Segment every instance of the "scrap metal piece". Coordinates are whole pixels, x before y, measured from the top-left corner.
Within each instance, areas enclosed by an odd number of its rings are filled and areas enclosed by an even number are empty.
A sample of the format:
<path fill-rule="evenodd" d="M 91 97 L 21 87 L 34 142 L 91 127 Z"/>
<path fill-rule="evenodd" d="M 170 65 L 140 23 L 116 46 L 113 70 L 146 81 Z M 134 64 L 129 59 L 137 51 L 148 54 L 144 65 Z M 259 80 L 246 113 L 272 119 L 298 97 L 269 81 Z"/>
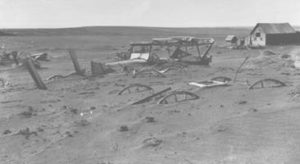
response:
<path fill-rule="evenodd" d="M 229 85 L 228 82 L 214 81 L 202 81 L 200 82 L 193 82 L 187 83 L 190 85 L 202 88 L 209 88 L 221 86 L 227 86 Z"/>
<path fill-rule="evenodd" d="M 73 75 L 79 75 L 75 72 L 71 72 L 73 73 L 70 73 L 66 75 L 62 75 L 56 74 L 58 75 L 53 75 L 47 78 L 48 81 L 58 79 L 65 78 L 69 77 Z"/>
<path fill-rule="evenodd" d="M 172 89 L 171 88 L 170 86 L 169 88 L 167 88 L 163 90 L 153 94 L 145 98 L 143 98 L 143 99 L 133 103 L 132 105 L 135 105 L 144 103 L 149 101 L 153 98 L 157 96 L 161 95 L 166 92 Z"/>
<path fill-rule="evenodd" d="M 186 91 L 175 91 L 170 94 L 162 98 L 158 101 L 158 104 L 168 104 L 172 102 L 172 101 L 175 102 L 181 102 L 190 100 L 194 100 L 199 99 L 199 96 L 193 93 Z"/>
<path fill-rule="evenodd" d="M 38 53 L 30 55 L 34 60 L 47 61 L 49 61 L 48 56 L 48 55 L 49 54 L 45 53 L 41 52 L 43 53 Z"/>
<path fill-rule="evenodd" d="M 47 81 L 58 79 L 65 78 L 65 76 L 61 75 L 53 75 L 49 77 L 48 76 Z"/>
<path fill-rule="evenodd" d="M 139 71 L 133 75 L 133 78 L 139 77 L 139 76 L 143 77 L 148 74 L 149 75 L 151 76 L 152 75 L 156 77 L 160 77 L 163 78 L 167 77 L 163 74 L 164 72 L 164 70 L 161 72 L 155 69 L 151 68 L 149 69 L 144 69 L 140 71 Z"/>
<path fill-rule="evenodd" d="M 122 95 L 125 91 L 128 91 L 130 94 L 132 90 L 130 89 L 134 89 L 135 92 L 139 92 L 150 91 L 154 91 L 152 90 L 154 89 L 149 86 L 141 84 L 132 84 L 128 86 L 121 90 L 118 94 L 118 95 Z"/>
<path fill-rule="evenodd" d="M 179 62 L 167 62 L 165 63 L 160 63 L 154 66 L 156 69 L 160 70 L 164 70 L 164 73 L 172 70 L 185 70 L 183 69 L 187 68 L 187 64 Z M 163 72 L 161 71 L 160 71 L 161 73 Z"/>
<path fill-rule="evenodd" d="M 278 80 L 274 79 L 271 79 L 270 78 L 266 79 L 260 80 L 256 82 L 249 87 L 249 89 L 255 89 L 255 87 L 260 85 L 261 88 L 270 87 L 272 88 L 277 87 L 282 87 L 286 86 L 286 84 Z M 266 85 L 269 83 L 271 83 L 270 85 Z"/>

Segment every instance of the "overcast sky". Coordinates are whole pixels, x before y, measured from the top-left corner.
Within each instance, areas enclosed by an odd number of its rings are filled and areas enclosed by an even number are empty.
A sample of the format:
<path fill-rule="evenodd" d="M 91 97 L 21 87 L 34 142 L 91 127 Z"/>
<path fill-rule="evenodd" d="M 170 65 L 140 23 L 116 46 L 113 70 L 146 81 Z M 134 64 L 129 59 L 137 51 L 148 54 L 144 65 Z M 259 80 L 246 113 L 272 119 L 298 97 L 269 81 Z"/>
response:
<path fill-rule="evenodd" d="M 258 22 L 289 22 L 293 25 L 300 25 L 300 0 L 0 0 L 0 28 L 31 28 L 52 27 L 70 27 L 100 25 L 137 26 L 181 27 L 242 26 L 253 26 Z"/>

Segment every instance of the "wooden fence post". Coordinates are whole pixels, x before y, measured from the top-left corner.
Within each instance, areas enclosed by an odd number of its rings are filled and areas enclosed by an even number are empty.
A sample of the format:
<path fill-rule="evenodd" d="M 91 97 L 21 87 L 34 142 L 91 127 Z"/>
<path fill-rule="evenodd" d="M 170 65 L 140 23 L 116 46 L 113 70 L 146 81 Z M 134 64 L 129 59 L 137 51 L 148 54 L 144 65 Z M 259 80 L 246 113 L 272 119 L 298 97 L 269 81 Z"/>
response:
<path fill-rule="evenodd" d="M 39 89 L 41 89 L 46 90 L 47 88 L 46 86 L 43 82 L 34 65 L 32 58 L 30 58 L 30 57 L 26 59 L 26 66 L 31 76 Z"/>
<path fill-rule="evenodd" d="M 100 63 L 96 63 L 98 62 L 91 61 L 91 70 L 92 76 L 103 76 L 101 75 L 105 74 L 105 70 L 102 64 Z"/>
<path fill-rule="evenodd" d="M 78 75 L 84 75 L 84 72 L 80 67 L 77 56 L 74 50 L 69 50 L 69 53 L 73 64 L 76 72 Z"/>

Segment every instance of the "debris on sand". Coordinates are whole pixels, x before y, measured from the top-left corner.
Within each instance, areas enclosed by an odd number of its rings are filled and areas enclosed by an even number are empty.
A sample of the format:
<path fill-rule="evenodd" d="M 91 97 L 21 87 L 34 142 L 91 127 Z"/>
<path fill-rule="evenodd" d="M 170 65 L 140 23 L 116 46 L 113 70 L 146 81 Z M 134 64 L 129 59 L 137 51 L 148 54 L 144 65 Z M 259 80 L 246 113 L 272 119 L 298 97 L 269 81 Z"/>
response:
<path fill-rule="evenodd" d="M 64 78 L 66 77 L 62 75 L 53 75 L 49 77 L 48 76 L 47 81 L 54 80 Z"/>
<path fill-rule="evenodd" d="M 293 50 L 289 53 L 291 57 L 291 59 L 293 62 L 293 66 L 298 69 L 300 69 L 300 49 L 295 49 Z"/>
<path fill-rule="evenodd" d="M 238 104 L 241 105 L 247 104 L 247 101 L 245 100 L 241 100 L 243 101 L 239 101 Z"/>
<path fill-rule="evenodd" d="M 147 123 L 151 123 L 155 122 L 155 121 L 154 117 L 150 117 L 148 116 L 146 117 L 145 118 L 145 119 Z"/>
<path fill-rule="evenodd" d="M 27 110 L 23 112 L 22 111 L 19 115 L 24 118 L 31 118 L 32 116 L 36 116 L 37 115 L 37 111 L 34 110 L 32 106 L 29 106 Z"/>
<path fill-rule="evenodd" d="M 230 82 L 232 79 L 228 77 L 224 76 L 218 76 L 213 78 L 212 77 L 211 81 L 215 81 L 224 82 L 225 83 L 226 82 Z"/>
<path fill-rule="evenodd" d="M 271 50 L 264 50 L 263 53 L 263 55 L 267 56 L 271 56 L 276 55 L 278 54 Z"/>
<path fill-rule="evenodd" d="M 0 78 L 0 80 L 1 86 L 0 84 L 1 87 L 5 87 L 9 85 L 8 80 L 7 82 L 4 78 Z"/>
<path fill-rule="evenodd" d="M 152 138 L 148 138 L 144 140 L 143 141 L 143 147 L 155 147 L 159 146 L 162 142 L 163 141 L 154 137 L 150 137 Z"/>
<path fill-rule="evenodd" d="M 78 114 L 79 112 L 80 111 L 76 108 L 70 108 L 70 112 L 73 114 Z"/>
<path fill-rule="evenodd" d="M 300 85 L 296 86 L 292 91 L 290 91 L 289 95 L 292 96 L 293 100 L 294 99 L 300 98 Z"/>
<path fill-rule="evenodd" d="M 219 76 L 215 77 L 210 80 L 198 82 L 190 82 L 188 83 L 189 85 L 198 87 L 203 88 L 209 88 L 221 86 L 229 86 L 229 82 L 231 81 L 231 78 L 224 76 Z"/>
<path fill-rule="evenodd" d="M 129 130 L 128 126 L 124 125 L 123 125 L 121 126 L 120 126 L 119 130 L 120 132 L 124 132 L 129 131 Z"/>
<path fill-rule="evenodd" d="M 8 129 L 3 132 L 4 135 L 9 134 L 12 132 Z"/>
<path fill-rule="evenodd" d="M 78 121 L 75 121 L 75 124 L 80 127 L 84 127 L 90 125 L 90 122 L 86 119 L 82 119 Z"/>
<path fill-rule="evenodd" d="M 281 87 L 286 86 L 286 84 L 278 80 L 274 79 L 262 79 L 264 80 L 260 80 L 256 82 L 249 87 L 249 89 L 265 88 L 267 87 L 268 88 Z"/>
<path fill-rule="evenodd" d="M 27 128 L 19 130 L 20 131 L 15 134 L 18 135 L 22 135 L 23 136 L 27 139 L 30 139 L 28 138 L 32 135 L 38 136 L 37 132 L 35 131 L 31 131 L 27 126 Z"/>
<path fill-rule="evenodd" d="M 247 111 L 254 113 L 252 112 L 257 112 L 259 110 L 255 108 L 251 108 Z"/>
<path fill-rule="evenodd" d="M 65 134 L 69 137 L 73 137 L 73 135 L 70 131 L 66 131 Z"/>
<path fill-rule="evenodd" d="M 26 52 L 10 51 L 12 52 L 3 52 L 0 56 L 0 65 L 4 65 L 4 66 L 8 65 L 12 65 L 15 64 L 17 66 L 21 66 L 25 63 L 27 58 L 31 58 L 33 62 L 34 67 L 38 69 L 41 68 L 41 65 L 38 60 L 39 59 L 44 57 L 40 57 L 45 55 L 38 54 L 40 55 L 31 55 L 30 53 Z"/>
<path fill-rule="evenodd" d="M 202 81 L 200 82 L 190 82 L 188 83 L 189 85 L 198 87 L 203 88 L 209 88 L 223 86 L 229 86 L 228 82 L 212 81 Z"/>
<path fill-rule="evenodd" d="M 162 71 L 162 72 L 157 70 L 153 68 L 146 68 L 134 73 L 133 78 L 140 77 L 157 77 L 164 78 L 166 77 L 163 73 L 166 71 Z"/>
<path fill-rule="evenodd" d="M 18 51 L 14 51 L 8 52 L 4 51 L 0 56 L 0 65 L 9 65 L 13 63 L 15 63 L 17 66 L 19 63 L 19 58 L 18 60 L 19 56 L 18 58 L 19 54 Z"/>
<path fill-rule="evenodd" d="M 183 63 L 176 61 L 167 61 L 169 62 L 165 62 L 157 63 L 154 67 L 158 70 L 162 70 L 159 72 L 163 71 L 164 73 L 173 70 L 177 71 L 178 70 L 182 70 L 186 71 L 184 70 L 189 66 L 185 63 Z"/>
<path fill-rule="evenodd" d="M 47 78 L 47 81 L 55 80 L 69 77 L 73 75 L 74 75 L 78 74 L 75 72 L 71 72 L 73 73 L 70 73 L 66 75 L 53 75 Z"/>
<path fill-rule="evenodd" d="M 42 53 L 38 53 L 30 55 L 34 60 L 47 61 L 49 61 L 48 56 L 48 54 L 43 52 Z"/>

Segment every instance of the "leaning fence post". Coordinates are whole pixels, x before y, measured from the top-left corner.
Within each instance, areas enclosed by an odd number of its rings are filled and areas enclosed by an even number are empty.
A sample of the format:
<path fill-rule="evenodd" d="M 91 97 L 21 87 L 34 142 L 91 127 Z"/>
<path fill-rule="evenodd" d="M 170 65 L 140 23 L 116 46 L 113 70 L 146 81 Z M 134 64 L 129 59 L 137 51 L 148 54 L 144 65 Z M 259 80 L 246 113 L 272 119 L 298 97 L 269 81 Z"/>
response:
<path fill-rule="evenodd" d="M 26 59 L 26 66 L 31 76 L 39 89 L 43 89 L 46 90 L 47 88 L 45 84 L 43 82 L 34 65 L 32 58 L 30 58 L 30 57 Z"/>
<path fill-rule="evenodd" d="M 235 82 L 237 78 L 237 76 L 240 71 L 242 67 L 250 57 L 251 56 L 247 56 L 238 68 L 236 72 L 235 71 L 235 75 L 233 79 L 233 82 Z"/>
<path fill-rule="evenodd" d="M 73 64 L 76 72 L 78 75 L 83 75 L 84 73 L 84 72 L 80 67 L 77 56 L 74 50 L 69 50 L 69 53 Z"/>

